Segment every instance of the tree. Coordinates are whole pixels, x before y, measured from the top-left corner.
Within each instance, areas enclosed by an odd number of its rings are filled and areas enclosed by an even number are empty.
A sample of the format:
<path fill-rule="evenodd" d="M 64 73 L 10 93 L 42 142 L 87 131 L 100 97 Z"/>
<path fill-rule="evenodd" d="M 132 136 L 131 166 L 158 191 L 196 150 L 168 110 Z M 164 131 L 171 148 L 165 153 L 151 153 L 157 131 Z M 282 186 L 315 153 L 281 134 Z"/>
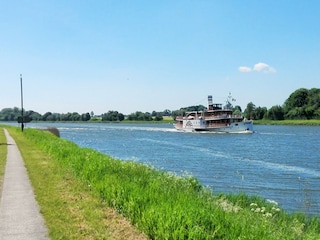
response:
<path fill-rule="evenodd" d="M 289 113 L 290 111 L 295 109 L 296 108 L 300 108 L 308 104 L 308 90 L 304 88 L 301 88 L 293 92 L 285 102 L 284 104 L 284 108 L 285 114 Z"/>
<path fill-rule="evenodd" d="M 124 116 L 123 114 L 118 112 L 119 111 L 107 111 L 109 112 L 101 115 L 103 116 L 101 116 L 103 121 L 122 121 L 124 120 Z"/>
<path fill-rule="evenodd" d="M 144 120 L 147 121 L 152 121 L 153 120 L 152 115 L 148 112 L 147 111 L 144 115 Z"/>
<path fill-rule="evenodd" d="M 314 118 L 316 119 L 320 119 L 320 108 L 314 112 Z"/>
<path fill-rule="evenodd" d="M 265 115 L 267 112 L 267 108 L 265 107 L 257 107 L 254 112 L 253 114 L 253 118 L 258 120 L 263 119 Z"/>
<path fill-rule="evenodd" d="M 302 107 L 295 107 L 285 114 L 285 118 L 288 119 L 305 119 L 305 116 L 304 111 Z"/>
<path fill-rule="evenodd" d="M 171 116 L 172 112 L 168 109 L 165 109 L 163 112 L 163 116 Z"/>
<path fill-rule="evenodd" d="M 241 115 L 242 114 L 242 110 L 240 106 L 238 105 L 236 105 L 233 109 L 233 115 Z"/>
<path fill-rule="evenodd" d="M 52 114 L 51 112 L 46 112 L 42 117 L 42 121 L 52 121 L 53 117 L 52 116 L 51 118 Z"/>
<path fill-rule="evenodd" d="M 3 121 L 16 121 L 19 115 L 20 117 L 21 115 L 21 111 L 16 107 L 14 108 L 5 108 L 1 110 L 0 115 L 0 120 Z"/>
<path fill-rule="evenodd" d="M 249 103 L 248 103 L 246 108 L 244 112 L 244 116 L 248 119 L 251 119 L 253 116 L 254 112 L 256 108 L 256 106 L 251 102 Z"/>
<path fill-rule="evenodd" d="M 265 118 L 271 120 L 284 120 L 284 112 L 282 107 L 278 105 L 271 107 L 267 112 L 264 117 Z"/>
<path fill-rule="evenodd" d="M 40 121 L 42 119 L 42 115 L 37 112 L 35 112 L 31 110 L 30 111 L 26 111 L 26 116 L 29 116 L 32 120 L 36 121 Z"/>
<path fill-rule="evenodd" d="M 72 117 L 72 121 L 80 121 L 81 119 L 81 115 L 79 113 L 75 112 L 73 112 L 72 115 L 71 119 Z"/>
<path fill-rule="evenodd" d="M 156 115 L 154 120 L 157 121 L 162 121 L 163 120 L 163 116 L 160 114 L 158 114 Z"/>
<path fill-rule="evenodd" d="M 127 116 L 127 119 L 131 121 L 152 121 L 153 119 L 151 114 L 147 112 L 146 113 L 140 112 L 142 111 L 138 111 L 134 113 L 131 113 L 131 114 Z"/>
<path fill-rule="evenodd" d="M 267 108 L 265 107 L 257 107 L 251 102 L 247 104 L 247 107 L 244 112 L 244 116 L 249 119 L 254 119 L 258 120 L 263 119 L 263 118 L 267 111 Z"/>
<path fill-rule="evenodd" d="M 288 119 L 307 119 L 318 118 L 318 111 L 320 108 L 320 89 L 314 88 L 313 88 L 309 90 L 304 88 L 300 88 L 293 92 L 285 102 L 284 105 L 284 110 L 285 118 Z"/>
<path fill-rule="evenodd" d="M 319 109 L 320 107 L 320 89 L 314 88 L 313 88 L 309 90 L 308 95 L 308 105 L 313 107 L 315 109 Z"/>
<path fill-rule="evenodd" d="M 233 111 L 239 111 L 241 114 L 242 110 L 241 107 L 238 105 L 236 105 L 233 109 Z"/>
<path fill-rule="evenodd" d="M 172 115 L 171 115 L 174 120 L 177 116 L 184 116 L 186 112 L 186 110 L 182 108 L 179 110 L 172 111 Z"/>
<path fill-rule="evenodd" d="M 81 116 L 81 120 L 84 121 L 88 121 L 92 118 L 91 117 L 89 113 L 83 113 Z"/>
<path fill-rule="evenodd" d="M 119 121 L 123 121 L 125 118 L 124 114 L 120 113 L 118 115 L 118 119 Z"/>

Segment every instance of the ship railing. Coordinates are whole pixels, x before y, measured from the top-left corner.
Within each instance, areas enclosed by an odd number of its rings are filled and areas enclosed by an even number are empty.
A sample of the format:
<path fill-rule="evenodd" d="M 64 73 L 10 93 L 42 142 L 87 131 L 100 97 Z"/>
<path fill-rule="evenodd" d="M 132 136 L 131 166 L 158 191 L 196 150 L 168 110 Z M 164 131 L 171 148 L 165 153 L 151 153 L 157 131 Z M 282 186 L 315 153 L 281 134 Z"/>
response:
<path fill-rule="evenodd" d="M 174 119 L 178 121 L 187 120 L 199 120 L 204 118 L 201 116 L 178 116 Z"/>
<path fill-rule="evenodd" d="M 206 116 L 205 119 L 208 120 L 212 120 L 227 119 L 240 119 L 244 118 L 240 115 L 219 115 L 217 116 Z"/>
<path fill-rule="evenodd" d="M 236 115 L 222 114 L 224 115 L 219 115 L 205 116 L 204 119 L 207 120 L 211 120 L 228 119 L 241 119 L 244 117 L 240 115 Z M 194 119 L 195 120 L 199 119 L 203 119 L 203 117 L 201 116 L 192 116 L 192 118 L 189 117 L 191 116 L 177 116 L 176 119 L 178 121 Z"/>

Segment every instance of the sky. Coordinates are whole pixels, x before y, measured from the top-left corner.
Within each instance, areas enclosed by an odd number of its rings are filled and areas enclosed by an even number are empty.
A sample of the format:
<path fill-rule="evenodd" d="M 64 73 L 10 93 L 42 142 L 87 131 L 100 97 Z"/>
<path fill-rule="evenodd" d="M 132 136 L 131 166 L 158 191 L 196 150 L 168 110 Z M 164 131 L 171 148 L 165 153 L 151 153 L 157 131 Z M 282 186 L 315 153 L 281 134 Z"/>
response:
<path fill-rule="evenodd" d="M 147 112 L 169 110 L 177 110 L 183 107 L 201 104 L 207 106 L 207 96 L 212 95 L 215 103 L 225 103 L 229 92 L 243 111 L 250 101 L 257 107 L 271 107 L 277 105 L 282 105 L 292 92 L 300 88 L 320 88 L 320 1 L 316 0 L 303 1 L 299 0 L 156 0 L 47 0 L 0 0 L 0 110 L 4 108 L 20 107 L 20 73 L 22 76 L 24 105 L 25 110 L 32 110 L 43 114 L 47 112 L 61 113 L 74 112 L 82 113 L 91 112 L 98 115 L 112 110 L 127 114 L 138 111 Z"/>

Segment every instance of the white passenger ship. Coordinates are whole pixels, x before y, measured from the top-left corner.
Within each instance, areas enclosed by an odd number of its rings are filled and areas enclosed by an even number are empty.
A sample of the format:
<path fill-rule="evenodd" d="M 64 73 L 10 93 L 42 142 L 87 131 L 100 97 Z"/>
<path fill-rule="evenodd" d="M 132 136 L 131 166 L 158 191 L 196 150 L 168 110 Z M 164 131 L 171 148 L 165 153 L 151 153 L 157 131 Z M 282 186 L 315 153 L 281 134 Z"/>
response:
<path fill-rule="evenodd" d="M 253 121 L 245 119 L 242 115 L 234 115 L 232 110 L 231 97 L 230 94 L 224 107 L 222 107 L 222 104 L 213 103 L 212 96 L 208 96 L 208 109 L 201 111 L 196 111 L 186 112 L 186 116 L 176 116 L 176 122 L 174 125 L 177 130 L 188 132 L 200 132 L 204 131 L 222 133 L 253 133 Z"/>

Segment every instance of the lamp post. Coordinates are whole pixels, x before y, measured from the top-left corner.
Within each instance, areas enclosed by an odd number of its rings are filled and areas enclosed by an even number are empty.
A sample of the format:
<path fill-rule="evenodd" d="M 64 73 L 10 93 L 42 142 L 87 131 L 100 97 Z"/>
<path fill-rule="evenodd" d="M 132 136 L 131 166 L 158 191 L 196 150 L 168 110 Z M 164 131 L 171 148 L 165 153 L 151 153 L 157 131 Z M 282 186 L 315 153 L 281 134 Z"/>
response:
<path fill-rule="evenodd" d="M 23 107 L 23 94 L 22 79 L 22 74 L 20 74 L 20 78 L 21 92 L 21 129 L 23 133 L 24 127 L 24 119 L 23 110 L 24 112 Z"/>

